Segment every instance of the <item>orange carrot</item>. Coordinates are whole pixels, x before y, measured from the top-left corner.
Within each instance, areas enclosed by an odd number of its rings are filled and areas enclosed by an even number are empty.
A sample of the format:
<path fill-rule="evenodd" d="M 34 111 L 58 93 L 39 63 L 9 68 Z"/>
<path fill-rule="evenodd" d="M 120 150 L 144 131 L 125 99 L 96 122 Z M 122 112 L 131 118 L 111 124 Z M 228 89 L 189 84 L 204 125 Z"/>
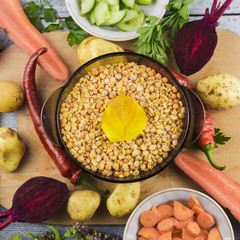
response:
<path fill-rule="evenodd" d="M 183 228 L 182 229 L 182 239 L 187 240 L 192 240 L 195 238 L 193 236 L 188 233 L 185 227 Z"/>
<path fill-rule="evenodd" d="M 175 159 L 175 164 L 202 187 L 224 207 L 229 209 L 235 218 L 240 222 L 240 184 L 229 177 L 225 173 L 214 168 L 209 163 L 202 160 L 190 154 L 185 152 L 180 152 Z"/>
<path fill-rule="evenodd" d="M 165 204 L 161 204 L 163 205 L 159 205 L 157 208 L 157 209 L 159 212 L 161 216 L 161 219 L 167 218 L 173 216 L 173 207 L 171 205 Z"/>
<path fill-rule="evenodd" d="M 222 240 L 222 238 L 220 233 L 217 227 L 215 227 L 211 229 L 208 236 L 208 240 Z"/>
<path fill-rule="evenodd" d="M 202 212 L 204 213 L 200 213 L 197 217 L 197 222 L 201 228 L 206 229 L 208 229 L 212 227 L 215 223 L 215 221 L 212 215 L 206 212 Z"/>
<path fill-rule="evenodd" d="M 48 48 L 47 53 L 39 57 L 38 62 L 45 71 L 52 77 L 56 80 L 63 81 L 67 80 L 68 76 L 68 70 L 57 54 L 51 46 L 46 40 L 43 36 L 30 22 L 23 10 L 18 0 L 0 0 L 0 6 L 1 4 L 0 13 L 0 29 L 6 32 L 11 40 L 20 47 L 27 53 L 32 56 L 39 48 L 45 47 Z"/>
<path fill-rule="evenodd" d="M 200 235 L 196 237 L 195 236 L 194 240 L 207 240 L 207 237 L 203 235 Z"/>
<path fill-rule="evenodd" d="M 178 221 L 179 224 L 175 227 L 178 229 L 183 229 L 181 228 L 186 227 L 186 225 L 190 222 L 194 220 L 194 217 L 193 216 L 188 219 L 183 221 Z"/>
<path fill-rule="evenodd" d="M 159 220 L 159 216 L 154 212 L 150 210 L 146 210 L 148 211 L 144 211 L 141 215 L 140 218 L 140 222 L 143 226 L 148 227 L 152 227 L 157 224 Z"/>
<path fill-rule="evenodd" d="M 138 235 L 142 236 L 150 240 L 158 240 L 158 239 L 160 235 L 159 233 L 155 228 L 151 227 L 143 227 L 138 231 Z"/>
<path fill-rule="evenodd" d="M 203 208 L 199 206 L 195 206 L 197 205 L 194 206 L 191 208 L 197 216 L 199 214 L 206 211 L 203 209 L 205 208 Z"/>
<path fill-rule="evenodd" d="M 202 207 L 203 208 L 199 201 L 198 202 L 198 198 L 197 200 L 194 196 L 192 196 L 189 198 L 188 205 L 191 209 L 192 208 L 195 206 Z"/>
<path fill-rule="evenodd" d="M 206 229 L 204 229 L 200 228 L 200 235 L 203 235 L 207 237 L 209 233 Z"/>
<path fill-rule="evenodd" d="M 173 237 L 172 240 L 182 240 L 182 238 L 177 237 Z"/>
<path fill-rule="evenodd" d="M 170 231 L 168 232 L 163 233 L 159 236 L 158 240 L 172 240 L 172 232 Z"/>
<path fill-rule="evenodd" d="M 200 234 L 200 228 L 198 223 L 194 221 L 189 222 L 186 226 L 186 229 L 189 234 L 195 237 Z"/>
<path fill-rule="evenodd" d="M 189 208 L 181 203 L 177 201 L 174 201 L 174 208 L 173 206 L 174 213 L 174 217 L 176 217 L 176 219 L 182 221 L 186 220 L 190 218 L 194 215 L 194 212 Z"/>
<path fill-rule="evenodd" d="M 138 237 L 138 240 L 148 240 L 148 239 L 142 236 Z"/>
<path fill-rule="evenodd" d="M 172 219 L 173 218 L 166 218 L 162 220 L 157 224 L 157 229 L 160 233 L 169 232 L 173 229 L 174 225 L 174 223 Z"/>

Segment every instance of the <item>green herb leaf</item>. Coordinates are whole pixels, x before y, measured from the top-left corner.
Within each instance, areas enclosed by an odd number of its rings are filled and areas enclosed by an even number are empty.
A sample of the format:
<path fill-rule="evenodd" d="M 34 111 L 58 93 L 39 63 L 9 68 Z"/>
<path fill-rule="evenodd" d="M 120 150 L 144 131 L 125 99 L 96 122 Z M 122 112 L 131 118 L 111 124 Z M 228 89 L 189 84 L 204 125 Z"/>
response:
<path fill-rule="evenodd" d="M 41 21 L 40 16 L 40 15 L 36 17 L 29 18 L 29 20 L 33 26 L 35 26 L 37 30 L 41 33 L 44 31 L 44 26 Z"/>
<path fill-rule="evenodd" d="M 22 240 L 22 239 L 19 234 L 17 234 L 8 239 L 9 240 Z"/>
<path fill-rule="evenodd" d="M 217 144 L 223 145 L 227 143 L 225 142 L 228 142 L 231 138 L 232 137 L 227 137 L 221 132 L 219 128 L 215 128 L 215 133 L 214 140 L 217 146 Z"/>
<path fill-rule="evenodd" d="M 59 24 L 49 24 L 44 30 L 44 32 L 49 32 L 57 30 L 62 30 L 65 28 L 63 27 Z"/>
<path fill-rule="evenodd" d="M 38 6 L 37 6 L 35 2 L 32 1 L 27 3 L 27 7 L 24 8 L 24 11 L 27 16 L 31 18 L 34 18 L 38 16 L 41 12 L 41 8 Z"/>
<path fill-rule="evenodd" d="M 56 20 L 56 15 L 55 11 L 51 8 L 47 8 L 49 9 L 43 9 L 44 16 L 44 20 L 47 22 L 55 22 Z"/>
<path fill-rule="evenodd" d="M 170 14 L 161 19 L 159 19 L 154 16 L 147 16 L 146 23 L 150 26 L 144 26 L 138 29 L 137 31 L 140 35 L 138 39 L 133 43 L 137 48 L 136 52 L 145 55 L 149 56 L 159 61 L 164 64 L 168 58 L 167 53 L 168 49 L 172 47 L 172 42 L 176 35 L 183 25 L 189 21 L 189 13 L 188 8 L 191 3 L 196 0 L 172 0 L 166 7 L 166 9 Z"/>
<path fill-rule="evenodd" d="M 33 1 L 29 2 L 24 10 L 30 21 L 37 29 L 40 32 L 49 32 L 58 30 L 62 30 L 66 27 L 70 32 L 67 37 L 68 44 L 71 46 L 75 45 L 73 44 L 78 44 L 82 42 L 88 34 L 87 32 L 86 32 L 77 25 L 72 18 L 73 17 L 68 17 L 63 20 L 58 16 L 56 12 L 51 6 L 47 0 L 44 0 L 48 7 L 49 8 L 45 8 L 42 4 L 39 6 Z M 45 28 L 42 22 L 41 16 L 43 13 L 43 20 L 48 23 L 52 23 Z"/>
<path fill-rule="evenodd" d="M 55 240 L 60 240 L 60 235 L 58 231 L 55 227 L 51 226 L 46 226 L 49 228 L 54 232 L 55 236 Z"/>

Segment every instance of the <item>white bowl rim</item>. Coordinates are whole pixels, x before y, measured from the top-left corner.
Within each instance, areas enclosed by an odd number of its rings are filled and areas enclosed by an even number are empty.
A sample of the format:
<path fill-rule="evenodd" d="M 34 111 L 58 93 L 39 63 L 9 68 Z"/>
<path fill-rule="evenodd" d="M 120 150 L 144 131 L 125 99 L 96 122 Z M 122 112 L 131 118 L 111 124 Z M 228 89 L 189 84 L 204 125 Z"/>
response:
<path fill-rule="evenodd" d="M 159 195 L 159 194 L 176 191 L 183 192 L 188 192 L 193 193 L 207 199 L 208 200 L 215 205 L 222 214 L 228 225 L 231 235 L 229 239 L 223 239 L 226 240 L 235 240 L 234 234 L 233 230 L 232 225 L 227 215 L 220 205 L 212 198 L 205 194 L 199 191 L 189 188 L 168 188 L 154 193 L 146 198 L 141 202 L 140 202 L 134 210 L 129 217 L 124 229 L 123 240 L 127 240 L 127 235 L 129 228 L 131 222 L 133 218 L 139 209 L 147 202 L 151 199 Z"/>
<path fill-rule="evenodd" d="M 98 27 L 87 22 L 88 20 L 81 16 L 78 9 L 77 9 L 76 5 L 77 0 L 65 0 L 65 3 L 67 7 L 69 13 L 74 20 L 80 27 L 91 35 L 100 38 L 111 41 L 125 41 L 134 39 L 138 37 L 139 35 L 136 31 L 130 32 L 125 32 L 118 30 L 114 30 L 112 31 L 108 30 L 108 26 L 103 27 L 105 28 Z M 156 0 L 155 3 L 156 4 L 160 5 L 159 9 L 162 10 L 157 14 L 150 14 L 151 11 L 148 10 L 150 5 L 143 5 L 142 9 L 147 9 L 147 13 L 149 13 L 145 15 L 153 15 L 161 19 L 164 15 L 166 11 L 166 10 L 165 6 L 168 4 L 169 0 Z M 85 23 L 85 24 L 81 21 L 82 19 Z M 158 9 L 155 6 L 154 9 Z M 145 23 L 144 26 L 146 26 Z"/>

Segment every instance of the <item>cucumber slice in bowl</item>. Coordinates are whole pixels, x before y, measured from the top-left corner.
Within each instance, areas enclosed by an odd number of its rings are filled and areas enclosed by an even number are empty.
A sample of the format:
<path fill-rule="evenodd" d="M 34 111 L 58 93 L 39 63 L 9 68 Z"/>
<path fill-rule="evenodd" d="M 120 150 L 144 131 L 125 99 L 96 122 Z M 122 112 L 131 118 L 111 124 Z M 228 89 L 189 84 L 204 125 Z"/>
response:
<path fill-rule="evenodd" d="M 147 5 L 152 3 L 152 0 L 136 0 L 136 4 L 137 3 L 141 5 Z"/>
<path fill-rule="evenodd" d="M 112 17 L 107 21 L 102 24 L 103 25 L 107 25 L 105 26 L 112 25 L 116 24 L 120 22 L 124 19 L 124 18 L 126 14 L 126 10 L 119 10 L 121 11 L 111 12 Z"/>
<path fill-rule="evenodd" d="M 95 2 L 95 0 L 81 0 L 80 11 L 81 9 L 81 16 L 85 16 L 86 15 L 93 9 Z"/>
<path fill-rule="evenodd" d="M 127 32 L 131 32 L 136 30 L 141 27 L 144 23 L 145 19 L 143 11 L 140 11 L 138 17 L 126 22 L 121 22 L 117 24 L 116 25 L 119 30 Z"/>
<path fill-rule="evenodd" d="M 111 14 L 108 8 L 108 4 L 104 1 L 100 1 L 102 2 L 99 2 L 96 6 L 94 10 L 94 16 L 96 25 L 99 26 L 103 24 L 103 23 L 107 21 L 111 18 Z"/>
<path fill-rule="evenodd" d="M 132 9 L 134 5 L 135 1 L 136 0 L 122 0 L 122 3 L 124 3 L 124 5 L 128 8 Z"/>
<path fill-rule="evenodd" d="M 132 10 L 126 9 L 126 14 L 123 20 L 122 21 L 122 22 L 126 22 L 138 17 L 139 14 L 138 14 L 137 10 L 133 9 Z"/>

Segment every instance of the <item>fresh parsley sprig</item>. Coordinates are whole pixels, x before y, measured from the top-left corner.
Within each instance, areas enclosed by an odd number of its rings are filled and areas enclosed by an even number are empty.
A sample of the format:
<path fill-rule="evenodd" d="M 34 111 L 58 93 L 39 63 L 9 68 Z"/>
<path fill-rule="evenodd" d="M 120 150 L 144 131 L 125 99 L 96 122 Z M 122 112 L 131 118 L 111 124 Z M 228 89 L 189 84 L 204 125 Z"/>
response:
<path fill-rule="evenodd" d="M 62 30 L 65 28 L 69 30 L 69 35 L 68 33 L 67 40 L 69 45 L 72 46 L 75 44 L 78 44 L 82 42 L 88 34 L 87 32 L 86 32 L 76 24 L 72 18 L 73 17 L 68 17 L 63 20 L 58 16 L 56 12 L 52 7 L 47 0 L 44 0 L 45 4 L 46 2 L 47 7 L 43 6 L 42 0 L 40 0 L 40 6 L 39 6 L 33 1 L 28 2 L 27 7 L 23 9 L 30 21 L 38 30 L 38 31 L 42 33 L 45 32 L 49 32 L 58 30 Z M 43 20 L 47 23 L 49 23 L 45 28 L 44 25 L 42 21 L 41 16 L 43 16 Z"/>
<path fill-rule="evenodd" d="M 168 60 L 167 52 L 170 47 L 171 49 L 173 39 L 174 39 L 177 33 L 185 23 L 189 22 L 189 13 L 188 9 L 189 5 L 196 0 L 173 0 L 165 7 L 169 14 L 161 19 L 154 16 L 146 16 L 146 23 L 150 26 L 144 26 L 138 29 L 137 31 L 140 35 L 137 40 L 133 43 L 137 48 L 136 52 L 151 57 L 164 64 Z"/>

